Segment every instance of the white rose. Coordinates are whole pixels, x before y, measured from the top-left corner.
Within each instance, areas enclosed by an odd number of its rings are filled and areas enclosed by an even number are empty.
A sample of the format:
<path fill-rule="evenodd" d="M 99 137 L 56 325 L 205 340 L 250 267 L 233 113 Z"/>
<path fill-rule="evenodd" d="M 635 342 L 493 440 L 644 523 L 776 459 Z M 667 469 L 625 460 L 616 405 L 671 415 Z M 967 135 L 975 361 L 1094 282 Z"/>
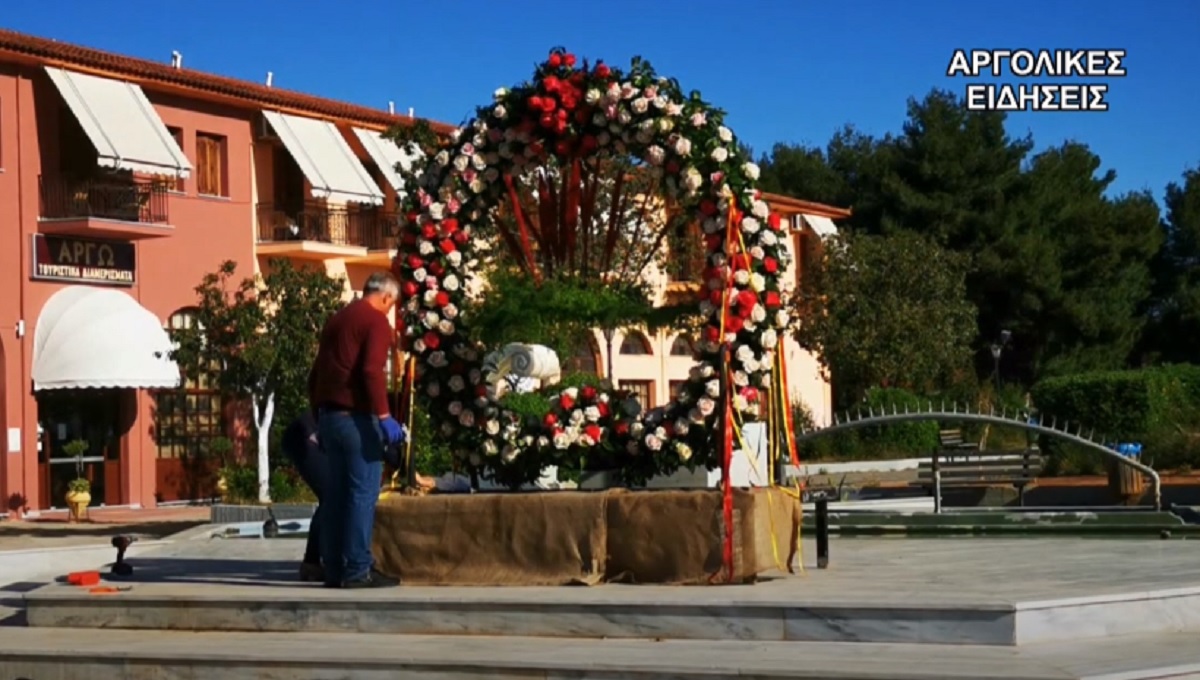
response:
<path fill-rule="evenodd" d="M 464 410 L 459 416 L 459 421 L 462 426 L 468 428 L 473 426 L 475 422 L 475 415 L 473 411 L 469 410 Z"/>
<path fill-rule="evenodd" d="M 733 141 L 733 135 L 732 131 L 728 128 L 724 126 L 720 126 L 718 129 L 718 136 L 721 141 L 727 143 Z"/>
<path fill-rule="evenodd" d="M 750 250 L 751 257 L 755 259 L 760 260 L 764 259 L 765 255 L 764 249 L 760 246 L 752 246 Z"/>
<path fill-rule="evenodd" d="M 448 381 L 448 387 L 453 392 L 461 392 L 465 386 L 464 381 L 460 375 L 452 375 Z"/>
<path fill-rule="evenodd" d="M 436 301 L 436 297 L 438 291 L 430 289 L 425 291 L 422 296 L 422 300 L 425 305 L 432 307 Z"/>
<path fill-rule="evenodd" d="M 440 334 L 448 336 L 451 335 L 455 332 L 455 324 L 448 320 L 442 320 L 438 322 L 437 327 Z"/>
<path fill-rule="evenodd" d="M 752 308 L 750 318 L 756 323 L 761 323 L 766 320 L 767 313 L 765 308 L 762 304 L 757 304 Z"/>
<path fill-rule="evenodd" d="M 691 422 L 697 424 L 702 424 L 704 421 L 704 417 L 705 417 L 698 407 L 690 409 L 688 416 Z M 703 397 L 700 399 L 704 399 Z"/>
<path fill-rule="evenodd" d="M 580 410 L 576 409 L 571 411 L 569 419 L 570 424 L 577 427 L 583 424 L 585 417 L 584 413 Z"/>
<path fill-rule="evenodd" d="M 478 194 L 483 192 L 486 187 L 485 183 L 482 179 L 477 177 L 469 183 L 469 187 L 474 193 Z"/>
<path fill-rule="evenodd" d="M 741 227 L 744 232 L 748 234 L 755 234 L 760 230 L 761 226 L 760 222 L 756 218 L 750 217 L 744 217 L 741 224 Z"/>
<path fill-rule="evenodd" d="M 571 437 L 565 432 L 559 432 L 553 436 L 553 443 L 556 448 L 561 450 L 569 447 L 571 443 Z"/>
<path fill-rule="evenodd" d="M 748 162 L 743 165 L 743 172 L 753 181 L 759 179 L 761 173 L 759 166 L 752 162 Z"/>
<path fill-rule="evenodd" d="M 648 449 L 652 451 L 657 451 L 661 449 L 662 445 L 662 440 L 653 434 L 648 434 L 645 438 L 645 444 Z"/>
<path fill-rule="evenodd" d="M 604 95 L 597 89 L 593 88 L 588 90 L 585 96 L 585 101 L 589 104 L 596 105 Z"/>
<path fill-rule="evenodd" d="M 455 158 L 453 163 L 455 170 L 461 173 L 465 171 L 470 164 L 470 158 L 465 155 L 460 155 Z"/>
<path fill-rule="evenodd" d="M 752 214 L 759 219 L 765 219 L 769 217 L 770 211 L 769 205 L 765 201 L 759 200 L 755 200 L 752 205 Z"/>
<path fill-rule="evenodd" d="M 418 253 L 424 256 L 427 256 L 434 253 L 436 249 L 432 242 L 422 239 L 418 244 Z M 418 278 L 424 279 L 423 276 Z"/>
<path fill-rule="evenodd" d="M 740 412 L 748 412 L 753 410 L 753 408 L 745 397 L 739 393 L 733 396 L 733 405 L 734 409 Z"/>
<path fill-rule="evenodd" d="M 718 147 L 712 151 L 710 155 L 713 160 L 719 163 L 725 162 L 730 154 L 725 147 Z"/>
<path fill-rule="evenodd" d="M 768 247 L 776 245 L 778 241 L 776 234 L 773 231 L 767 230 L 761 233 L 759 237 L 760 240 L 763 245 Z M 780 259 L 785 259 L 781 257 Z"/>
<path fill-rule="evenodd" d="M 433 311 L 427 311 L 422 317 L 423 325 L 431 329 L 437 328 L 440 318 L 437 312 Z"/>
<path fill-rule="evenodd" d="M 671 102 L 666 106 L 666 111 L 667 115 L 674 117 L 679 117 L 682 113 L 683 107 L 681 103 L 675 102 Z"/>
<path fill-rule="evenodd" d="M 416 339 L 413 343 L 413 351 L 419 354 L 424 352 L 426 348 L 423 339 Z"/>
<path fill-rule="evenodd" d="M 749 383 L 749 378 L 746 372 L 742 371 L 734 371 L 733 381 L 736 386 L 741 387 L 747 386 Z"/>
<path fill-rule="evenodd" d="M 512 463 L 519 453 L 519 449 L 510 444 L 504 447 L 501 454 L 502 461 L 505 463 Z"/>
<path fill-rule="evenodd" d="M 674 426 L 675 432 L 677 436 L 683 436 L 687 434 L 690 428 L 688 421 L 684 418 L 680 418 L 675 420 Z"/>
<path fill-rule="evenodd" d="M 490 436 L 494 436 L 499 433 L 500 429 L 500 424 L 497 420 L 493 419 L 489 419 L 485 424 L 484 431 Z"/>
<path fill-rule="evenodd" d="M 697 403 L 697 407 L 700 413 L 703 417 L 707 417 L 712 414 L 715 408 L 715 403 L 712 399 L 705 397 L 701 397 Z"/>
<path fill-rule="evenodd" d="M 657 145 L 652 145 L 647 150 L 647 155 L 649 162 L 655 165 L 661 165 L 665 158 L 665 150 L 661 147 Z"/>
<path fill-rule="evenodd" d="M 765 288 L 765 277 L 759 273 L 755 273 L 750 276 L 750 286 L 754 291 L 759 292 L 763 291 Z"/>
<path fill-rule="evenodd" d="M 783 310 L 779 310 L 776 314 L 775 323 L 776 327 L 781 328 L 786 328 L 790 320 L 787 312 Z"/>
<path fill-rule="evenodd" d="M 442 287 L 451 292 L 457 291 L 460 286 L 459 279 L 453 274 L 448 274 L 442 283 Z"/>
<path fill-rule="evenodd" d="M 737 285 L 742 286 L 746 286 L 750 279 L 750 274 L 745 270 L 739 270 L 734 273 L 734 280 Z"/>
<path fill-rule="evenodd" d="M 692 147 L 691 141 L 685 137 L 679 137 L 674 144 L 674 149 L 677 154 L 685 157 L 690 154 Z"/>
<path fill-rule="evenodd" d="M 431 382 L 426 389 L 427 394 L 431 397 L 435 398 L 440 395 L 440 384 L 435 382 Z"/>
<path fill-rule="evenodd" d="M 498 447 L 494 441 L 490 439 L 486 439 L 483 444 L 483 451 L 485 455 L 490 456 L 495 456 L 498 452 Z"/>
<path fill-rule="evenodd" d="M 437 153 L 434 158 L 434 163 L 440 166 L 445 166 L 449 161 L 449 152 L 446 150 L 442 150 Z"/>
<path fill-rule="evenodd" d="M 494 99 L 498 100 L 504 98 L 509 92 L 508 88 L 502 87 L 495 90 L 493 95 Z"/>
<path fill-rule="evenodd" d="M 506 118 L 508 113 L 506 107 L 501 104 L 496 106 L 493 111 L 493 115 L 497 118 L 502 120 Z"/>
<path fill-rule="evenodd" d="M 773 329 L 767 328 L 761 336 L 761 342 L 764 348 L 770 349 L 776 347 L 778 340 L 777 332 Z"/>
<path fill-rule="evenodd" d="M 705 386 L 705 390 L 707 395 L 712 398 L 717 398 L 720 394 L 720 385 L 719 380 L 714 379 L 707 382 Z"/>
<path fill-rule="evenodd" d="M 454 267 L 461 266 L 462 256 L 461 252 L 456 250 L 452 252 L 447 255 L 447 259 L 449 264 Z"/>
<path fill-rule="evenodd" d="M 640 115 L 646 113 L 651 103 L 647 99 L 639 97 L 631 102 L 630 106 L 633 112 Z"/>
<path fill-rule="evenodd" d="M 705 125 L 707 121 L 705 113 L 701 112 L 696 112 L 691 115 L 690 120 L 691 124 L 695 127 L 701 127 Z"/>
<path fill-rule="evenodd" d="M 450 319 L 454 319 L 458 314 L 457 307 L 451 303 L 442 308 L 442 314 L 445 318 Z"/>
<path fill-rule="evenodd" d="M 584 413 L 585 419 L 589 422 L 597 422 L 600 418 L 600 411 L 598 407 L 594 406 L 589 406 L 585 408 Z"/>
<path fill-rule="evenodd" d="M 462 413 L 463 407 L 462 403 L 458 401 L 453 401 L 448 405 L 448 410 L 451 415 L 456 417 Z"/>

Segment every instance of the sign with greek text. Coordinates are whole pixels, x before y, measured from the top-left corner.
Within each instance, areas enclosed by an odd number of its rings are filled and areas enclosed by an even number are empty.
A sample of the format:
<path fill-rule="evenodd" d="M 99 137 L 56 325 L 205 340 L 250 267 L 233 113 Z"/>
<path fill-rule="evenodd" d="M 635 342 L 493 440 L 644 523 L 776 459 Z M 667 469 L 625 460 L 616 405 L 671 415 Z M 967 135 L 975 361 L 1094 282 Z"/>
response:
<path fill-rule="evenodd" d="M 135 282 L 136 262 L 134 244 L 127 242 L 92 240 L 50 235 L 34 234 L 33 241 L 32 279 L 47 280 L 99 285 L 132 286 Z"/>

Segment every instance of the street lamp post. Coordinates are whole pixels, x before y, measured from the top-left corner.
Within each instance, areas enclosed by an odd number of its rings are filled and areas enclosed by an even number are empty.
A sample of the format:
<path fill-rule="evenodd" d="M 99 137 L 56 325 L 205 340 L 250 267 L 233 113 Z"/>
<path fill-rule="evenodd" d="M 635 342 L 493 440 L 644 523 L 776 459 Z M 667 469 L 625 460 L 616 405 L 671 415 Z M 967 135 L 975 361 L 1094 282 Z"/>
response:
<path fill-rule="evenodd" d="M 990 348 L 992 357 L 994 362 L 994 379 L 996 391 L 999 392 L 1001 384 L 1000 379 L 1000 360 L 1005 347 L 1011 339 L 1011 332 L 1007 330 L 1001 330 L 998 341 L 991 344 Z"/>

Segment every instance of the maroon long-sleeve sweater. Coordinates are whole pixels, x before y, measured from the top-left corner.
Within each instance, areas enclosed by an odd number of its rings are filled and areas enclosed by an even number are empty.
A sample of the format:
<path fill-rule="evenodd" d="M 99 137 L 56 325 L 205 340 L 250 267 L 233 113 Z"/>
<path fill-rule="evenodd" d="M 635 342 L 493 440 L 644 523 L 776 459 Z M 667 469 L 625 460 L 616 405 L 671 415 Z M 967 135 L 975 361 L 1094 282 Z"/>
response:
<path fill-rule="evenodd" d="M 313 408 L 343 409 L 379 416 L 389 415 L 387 395 L 386 363 L 393 344 L 393 332 L 385 315 L 360 298 L 352 302 L 329 319 L 322 330 L 317 356 L 309 376 L 309 396 Z"/>

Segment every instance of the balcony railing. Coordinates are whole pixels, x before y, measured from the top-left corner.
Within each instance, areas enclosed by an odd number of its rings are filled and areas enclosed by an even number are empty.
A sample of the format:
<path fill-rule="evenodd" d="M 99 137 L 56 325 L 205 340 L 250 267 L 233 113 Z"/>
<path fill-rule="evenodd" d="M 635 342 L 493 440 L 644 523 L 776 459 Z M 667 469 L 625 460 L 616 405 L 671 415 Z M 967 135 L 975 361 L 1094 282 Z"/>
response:
<path fill-rule="evenodd" d="M 82 219 L 95 218 L 147 224 L 168 224 L 168 185 L 160 181 L 117 177 L 70 178 L 62 175 L 43 175 L 39 177 L 40 201 L 40 216 L 45 219 Z"/>
<path fill-rule="evenodd" d="M 338 245 L 364 247 L 374 250 L 394 248 L 396 220 L 395 214 L 378 209 L 359 209 L 310 204 L 299 210 L 284 210 L 272 204 L 259 204 L 258 209 L 258 242 L 263 243 L 297 241 L 312 241 Z"/>

